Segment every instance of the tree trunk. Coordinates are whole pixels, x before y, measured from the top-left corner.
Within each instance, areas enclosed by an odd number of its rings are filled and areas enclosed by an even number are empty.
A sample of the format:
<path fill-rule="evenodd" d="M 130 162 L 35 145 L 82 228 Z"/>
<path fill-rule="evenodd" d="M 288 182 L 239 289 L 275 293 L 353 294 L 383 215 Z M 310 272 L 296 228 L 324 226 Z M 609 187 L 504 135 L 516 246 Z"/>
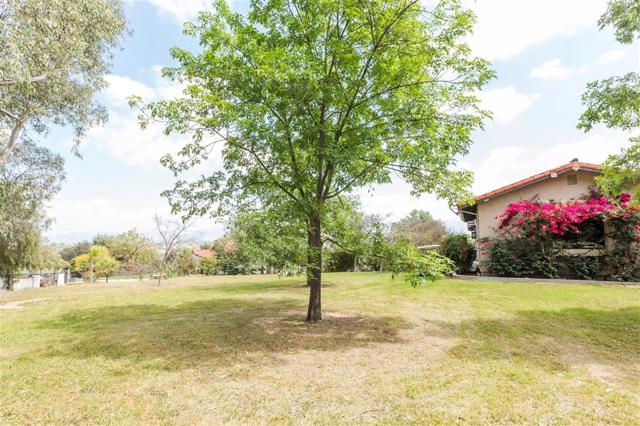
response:
<path fill-rule="evenodd" d="M 9 291 L 13 291 L 14 289 L 14 279 L 12 275 L 8 275 L 6 278 L 7 282 L 7 290 Z"/>
<path fill-rule="evenodd" d="M 89 264 L 89 282 L 92 283 L 94 282 L 94 278 L 93 263 L 93 259 L 90 259 Z"/>
<path fill-rule="evenodd" d="M 14 148 L 18 140 L 24 124 L 24 118 L 20 119 L 17 117 L 12 117 L 15 121 L 10 134 L 6 146 L 0 153 L 0 165 L 4 164 L 10 155 Z"/>
<path fill-rule="evenodd" d="M 353 263 L 352 272 L 357 272 L 358 256 L 356 255 L 354 255 Z"/>
<path fill-rule="evenodd" d="M 158 278 L 157 286 L 160 286 L 162 278 L 163 273 L 165 269 L 165 262 L 164 260 L 161 264 L 161 269 L 159 273 Z"/>
<path fill-rule="evenodd" d="M 309 322 L 317 322 L 322 319 L 321 310 L 321 278 L 322 256 L 321 223 L 320 214 L 315 214 L 310 219 L 309 224 L 307 256 L 307 283 L 310 289 L 310 293 L 307 317 L 306 320 Z"/>

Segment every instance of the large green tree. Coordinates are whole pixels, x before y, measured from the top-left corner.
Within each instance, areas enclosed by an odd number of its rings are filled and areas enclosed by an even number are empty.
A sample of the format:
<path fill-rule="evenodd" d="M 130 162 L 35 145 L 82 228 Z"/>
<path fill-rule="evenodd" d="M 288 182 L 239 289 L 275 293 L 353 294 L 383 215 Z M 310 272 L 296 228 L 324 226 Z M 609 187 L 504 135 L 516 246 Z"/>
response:
<path fill-rule="evenodd" d="M 604 124 L 608 127 L 621 129 L 627 131 L 637 131 L 640 127 L 640 73 L 630 72 L 622 76 L 617 76 L 589 83 L 582 99 L 585 109 L 579 120 L 578 127 L 589 132 L 597 124 Z M 635 186 L 635 202 L 640 201 L 637 186 L 640 179 L 640 137 L 635 136 L 630 139 L 631 145 L 620 152 L 610 156 L 604 164 L 604 174 L 598 178 L 598 183 L 602 190 L 613 197 Z M 613 27 L 617 41 L 624 44 L 631 44 L 640 37 L 640 3 L 636 0 L 610 0 L 606 11 L 599 20 L 600 28 Z"/>
<path fill-rule="evenodd" d="M 48 222 L 45 212 L 45 205 L 59 189 L 64 176 L 63 167 L 64 163 L 62 158 L 43 147 L 38 147 L 27 140 L 16 145 L 13 154 L 4 165 L 0 167 L 0 274 L 6 281 L 8 288 L 12 289 L 14 277 L 21 269 L 38 266 L 42 231 L 47 228 Z"/>
<path fill-rule="evenodd" d="M 27 126 L 39 132 L 45 132 L 49 124 L 68 125 L 74 129 L 77 144 L 89 127 L 105 120 L 106 110 L 94 101 L 94 94 L 106 85 L 104 78 L 110 67 L 110 50 L 118 44 L 125 27 L 121 0 L 1 0 L 0 5 L 0 165 L 4 162 L 18 142 L 20 135 Z"/>
<path fill-rule="evenodd" d="M 201 42 L 196 53 L 175 47 L 171 52 L 178 65 L 164 70 L 164 75 L 186 84 L 183 98 L 146 105 L 140 114 L 143 127 L 150 119 L 165 122 L 167 133 L 191 133 L 193 137 L 176 158 L 164 157 L 163 163 L 178 174 L 207 159 L 216 144 L 222 144 L 223 169 L 212 171 L 197 181 L 179 180 L 173 190 L 165 192 L 175 212 L 181 211 L 186 216 L 209 213 L 218 215 L 260 200 L 264 192 L 280 191 L 305 222 L 310 293 L 307 321 L 321 320 L 321 253 L 324 218 L 327 202 L 358 187 L 390 181 L 393 172 L 410 183 L 415 193 L 434 192 L 442 197 L 460 194 L 471 181 L 471 173 L 451 170 L 457 158 L 469 151 L 472 133 L 488 114 L 479 108 L 476 93 L 493 75 L 486 61 L 472 56 L 464 40 L 474 25 L 473 13 L 462 8 L 459 0 L 441 0 L 429 10 L 418 0 L 253 0 L 247 16 L 232 12 L 223 0 L 218 0 L 212 13 L 202 13 L 197 23 L 187 24 L 184 32 Z"/>

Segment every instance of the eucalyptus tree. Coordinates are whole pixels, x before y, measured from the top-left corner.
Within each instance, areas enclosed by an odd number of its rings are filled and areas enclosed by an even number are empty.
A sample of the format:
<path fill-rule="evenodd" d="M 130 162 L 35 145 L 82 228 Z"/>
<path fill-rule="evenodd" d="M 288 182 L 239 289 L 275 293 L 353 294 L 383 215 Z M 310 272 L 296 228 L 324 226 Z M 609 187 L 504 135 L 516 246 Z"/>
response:
<path fill-rule="evenodd" d="M 621 129 L 627 131 L 637 131 L 640 127 L 640 73 L 632 71 L 622 76 L 616 76 L 589 83 L 582 99 L 585 110 L 579 120 L 578 127 L 588 132 L 598 123 L 604 124 L 608 127 Z M 637 186 L 640 179 L 640 134 L 630 138 L 631 145 L 620 152 L 610 156 L 604 164 L 604 174 L 598 178 L 598 183 L 602 190 L 611 196 L 615 196 L 633 186 Z M 613 0 L 608 3 L 607 11 L 599 19 L 600 28 L 612 27 L 617 41 L 624 44 L 631 44 L 640 38 L 640 3 L 636 0 Z M 636 189 L 634 202 L 640 202 L 640 193 Z"/>
<path fill-rule="evenodd" d="M 485 60 L 473 57 L 463 39 L 472 31 L 475 17 L 456 0 L 442 0 L 429 9 L 420 0 L 253 0 L 247 15 L 232 12 L 223 0 L 219 0 L 211 13 L 202 13 L 196 23 L 186 24 L 185 34 L 197 38 L 201 46 L 194 52 L 176 47 L 170 52 L 179 65 L 164 70 L 164 75 L 186 85 L 182 98 L 142 105 L 139 98 L 131 98 L 131 104 L 141 106 L 141 126 L 155 120 L 164 122 L 166 133 L 189 133 L 193 136 L 177 157 L 166 156 L 162 162 L 178 175 L 205 161 L 217 144 L 222 144 L 222 167 L 205 173 L 200 180 L 178 179 L 174 188 L 165 193 L 174 211 L 186 217 L 207 213 L 218 216 L 254 203 L 265 193 L 280 192 L 305 223 L 310 294 L 307 321 L 321 320 L 321 253 L 324 218 L 327 202 L 358 187 L 389 182 L 394 172 L 410 183 L 415 193 L 431 192 L 446 198 L 461 194 L 471 181 L 471 173 L 453 168 L 458 157 L 468 152 L 472 133 L 489 114 L 480 108 L 476 94 L 494 74 Z"/>
<path fill-rule="evenodd" d="M 117 46 L 125 29 L 121 0 L 1 0 L 0 8 L 0 165 L 4 162 L 14 148 L 26 126 L 30 126 L 38 132 L 45 132 L 50 124 L 71 126 L 74 130 L 76 143 L 80 142 L 88 127 L 106 120 L 106 110 L 94 100 L 94 94 L 105 86 L 104 75 L 109 72 L 111 49 Z"/>
<path fill-rule="evenodd" d="M 63 159 L 45 148 L 37 146 L 28 141 L 23 141 L 16 146 L 13 154 L 4 166 L 0 167 L 0 275 L 5 278 L 8 288 L 12 289 L 14 275 L 22 269 L 38 266 L 42 233 L 48 225 L 48 220 L 45 214 L 45 204 L 57 193 L 64 178 Z"/>

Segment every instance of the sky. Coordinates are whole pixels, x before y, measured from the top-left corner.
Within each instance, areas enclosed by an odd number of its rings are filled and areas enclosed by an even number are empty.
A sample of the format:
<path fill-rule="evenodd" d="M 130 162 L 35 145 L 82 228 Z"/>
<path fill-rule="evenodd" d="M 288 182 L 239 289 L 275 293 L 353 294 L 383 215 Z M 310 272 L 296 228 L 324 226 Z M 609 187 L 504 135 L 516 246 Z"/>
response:
<path fill-rule="evenodd" d="M 498 76 L 479 94 L 484 107 L 494 112 L 494 119 L 473 135 L 474 142 L 469 154 L 460 160 L 459 165 L 475 172 L 474 193 L 482 193 L 565 163 L 576 157 L 582 161 L 600 163 L 627 144 L 628 134 L 599 127 L 586 134 L 575 128 L 582 109 L 580 98 L 588 82 L 636 70 L 639 65 L 638 45 L 618 45 L 610 30 L 598 30 L 597 20 L 606 8 L 607 0 L 470 0 L 465 3 L 476 12 L 478 20 L 474 34 L 467 40 L 474 54 L 491 61 Z M 53 242 L 73 242 L 92 238 L 96 233 L 115 233 L 134 228 L 153 237 L 153 214 L 169 215 L 168 204 L 159 194 L 173 186 L 174 176 L 159 164 L 161 155 L 176 151 L 188 136 L 165 136 L 157 125 L 141 131 L 134 113 L 125 102 L 130 95 L 139 95 L 146 101 L 171 98 L 180 94 L 180 88 L 160 77 L 161 67 L 173 64 L 168 50 L 175 46 L 196 50 L 196 42 L 181 33 L 183 22 L 195 19 L 199 11 L 210 7 L 210 0 L 125 0 L 125 13 L 131 33 L 115 53 L 112 71 L 107 77 L 109 85 L 98 97 L 108 107 L 110 119 L 106 125 L 91 129 L 80 148 L 82 159 L 71 154 L 71 134 L 65 129 L 53 129 L 41 143 L 66 157 L 66 177 L 61 191 L 52 202 L 48 212 L 54 221 L 46 236 Z M 444 202 L 430 195 L 412 197 L 408 186 L 399 180 L 391 184 L 358 190 L 365 213 L 384 215 L 388 221 L 398 220 L 413 209 L 425 209 L 456 231 L 464 229 L 463 224 Z M 204 217 L 191 227 L 191 237 L 200 240 L 212 240 L 224 233 L 224 224 Z M 247 11 L 248 0 L 234 0 L 231 5 L 238 11 Z M 208 168 L 220 167 L 219 159 L 214 158 L 207 164 Z"/>

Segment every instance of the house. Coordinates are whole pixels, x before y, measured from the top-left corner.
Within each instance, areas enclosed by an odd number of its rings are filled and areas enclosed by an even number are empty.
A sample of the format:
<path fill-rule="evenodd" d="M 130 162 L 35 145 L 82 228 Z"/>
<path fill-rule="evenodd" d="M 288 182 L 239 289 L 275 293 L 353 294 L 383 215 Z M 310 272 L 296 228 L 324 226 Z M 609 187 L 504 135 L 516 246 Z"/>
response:
<path fill-rule="evenodd" d="M 216 255 L 215 251 L 209 249 L 195 248 L 192 251 L 193 256 L 198 260 L 210 258 L 214 258 L 217 256 Z"/>
<path fill-rule="evenodd" d="M 581 162 L 575 159 L 568 163 L 477 196 L 473 198 L 474 203 L 459 207 L 458 213 L 462 220 L 467 223 L 467 227 L 476 241 L 481 241 L 496 236 L 498 224 L 497 216 L 501 214 L 510 204 L 518 201 L 536 199 L 542 202 L 557 201 L 565 202 L 580 199 L 589 194 L 590 190 L 595 186 L 594 178 L 602 173 L 601 165 Z M 488 259 L 480 252 L 478 257 L 480 270 L 485 272 Z"/>

